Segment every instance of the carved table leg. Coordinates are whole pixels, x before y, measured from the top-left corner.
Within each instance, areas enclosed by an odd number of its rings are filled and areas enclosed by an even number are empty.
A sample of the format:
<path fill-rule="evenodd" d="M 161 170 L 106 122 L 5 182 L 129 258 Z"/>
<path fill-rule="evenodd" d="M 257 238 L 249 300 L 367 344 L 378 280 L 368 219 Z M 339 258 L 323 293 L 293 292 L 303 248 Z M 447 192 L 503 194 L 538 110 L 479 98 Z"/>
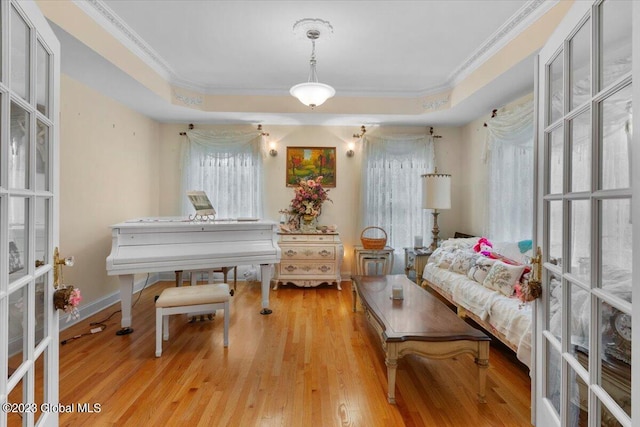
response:
<path fill-rule="evenodd" d="M 486 403 L 486 379 L 487 369 L 489 365 L 489 343 L 488 341 L 478 342 L 478 357 L 474 360 L 478 367 L 479 383 L 479 390 L 478 397 L 480 403 Z"/>
<path fill-rule="evenodd" d="M 388 402 L 392 404 L 396 404 L 395 395 L 395 389 L 396 373 L 398 361 L 397 356 L 397 349 L 395 344 L 391 343 L 387 343 L 387 348 L 385 352 L 385 363 L 387 367 L 388 391 Z"/>
<path fill-rule="evenodd" d="M 353 306 L 352 308 L 353 312 L 356 312 L 357 294 L 355 281 L 352 280 L 351 288 L 352 292 L 352 298 Z"/>

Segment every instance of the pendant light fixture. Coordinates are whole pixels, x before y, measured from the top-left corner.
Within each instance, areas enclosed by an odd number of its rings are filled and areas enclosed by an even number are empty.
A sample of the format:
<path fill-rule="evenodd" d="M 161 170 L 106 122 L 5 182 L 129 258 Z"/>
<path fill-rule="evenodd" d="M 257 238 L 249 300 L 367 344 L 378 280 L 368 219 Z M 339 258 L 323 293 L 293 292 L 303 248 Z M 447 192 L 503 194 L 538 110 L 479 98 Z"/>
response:
<path fill-rule="evenodd" d="M 306 36 L 312 43 L 312 49 L 308 82 L 295 85 L 290 90 L 290 94 L 295 97 L 304 104 L 313 108 L 322 104 L 328 99 L 335 95 L 335 89 L 329 85 L 318 82 L 316 69 L 315 44 L 316 40 L 320 38 L 322 26 L 329 32 L 332 31 L 331 25 L 326 21 L 315 19 L 304 19 L 294 23 L 294 31 L 306 29 Z"/>

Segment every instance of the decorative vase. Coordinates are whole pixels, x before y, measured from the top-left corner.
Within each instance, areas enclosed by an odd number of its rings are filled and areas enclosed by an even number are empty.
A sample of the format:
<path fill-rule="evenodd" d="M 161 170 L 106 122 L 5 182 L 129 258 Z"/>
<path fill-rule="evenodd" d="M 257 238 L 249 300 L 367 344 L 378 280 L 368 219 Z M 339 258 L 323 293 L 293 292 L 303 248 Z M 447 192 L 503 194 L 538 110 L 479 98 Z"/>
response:
<path fill-rule="evenodd" d="M 303 215 L 301 219 L 301 225 L 300 227 L 302 232 L 314 232 L 316 229 L 317 221 L 317 217 L 312 215 Z"/>

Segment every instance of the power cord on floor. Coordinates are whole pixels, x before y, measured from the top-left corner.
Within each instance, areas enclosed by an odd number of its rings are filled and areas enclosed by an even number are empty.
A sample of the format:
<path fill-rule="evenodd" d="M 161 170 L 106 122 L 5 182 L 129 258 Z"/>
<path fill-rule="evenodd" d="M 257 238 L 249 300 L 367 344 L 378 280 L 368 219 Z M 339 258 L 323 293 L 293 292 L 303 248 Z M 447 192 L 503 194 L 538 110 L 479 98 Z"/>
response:
<path fill-rule="evenodd" d="M 91 327 L 90 332 L 76 335 L 61 341 L 61 345 L 64 345 L 79 338 L 101 332 L 107 329 L 107 322 L 117 313 L 121 312 L 120 309 L 111 313 L 109 316 L 102 320 L 89 323 Z M 137 298 L 132 305 L 132 309 L 134 308 L 148 284 L 150 274 L 148 273 L 143 287 L 138 294 Z M 125 329 L 124 328 L 117 332 L 117 333 Z M 129 328 L 131 331 L 133 330 Z"/>

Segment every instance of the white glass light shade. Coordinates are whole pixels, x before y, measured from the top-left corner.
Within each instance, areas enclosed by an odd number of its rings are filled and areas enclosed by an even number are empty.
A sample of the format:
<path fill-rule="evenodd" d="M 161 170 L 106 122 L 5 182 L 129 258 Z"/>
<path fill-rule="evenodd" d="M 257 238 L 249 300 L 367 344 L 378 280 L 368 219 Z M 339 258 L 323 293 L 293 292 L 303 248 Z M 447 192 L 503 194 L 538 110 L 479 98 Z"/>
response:
<path fill-rule="evenodd" d="M 308 82 L 295 85 L 290 90 L 291 95 L 299 99 L 300 102 L 308 106 L 314 107 L 321 105 L 329 98 L 333 97 L 335 94 L 335 89 L 332 87 L 326 84 L 315 82 Z"/>
<path fill-rule="evenodd" d="M 434 173 L 422 175 L 423 185 L 423 201 L 422 205 L 423 209 L 451 209 L 451 175 L 445 174 Z"/>

